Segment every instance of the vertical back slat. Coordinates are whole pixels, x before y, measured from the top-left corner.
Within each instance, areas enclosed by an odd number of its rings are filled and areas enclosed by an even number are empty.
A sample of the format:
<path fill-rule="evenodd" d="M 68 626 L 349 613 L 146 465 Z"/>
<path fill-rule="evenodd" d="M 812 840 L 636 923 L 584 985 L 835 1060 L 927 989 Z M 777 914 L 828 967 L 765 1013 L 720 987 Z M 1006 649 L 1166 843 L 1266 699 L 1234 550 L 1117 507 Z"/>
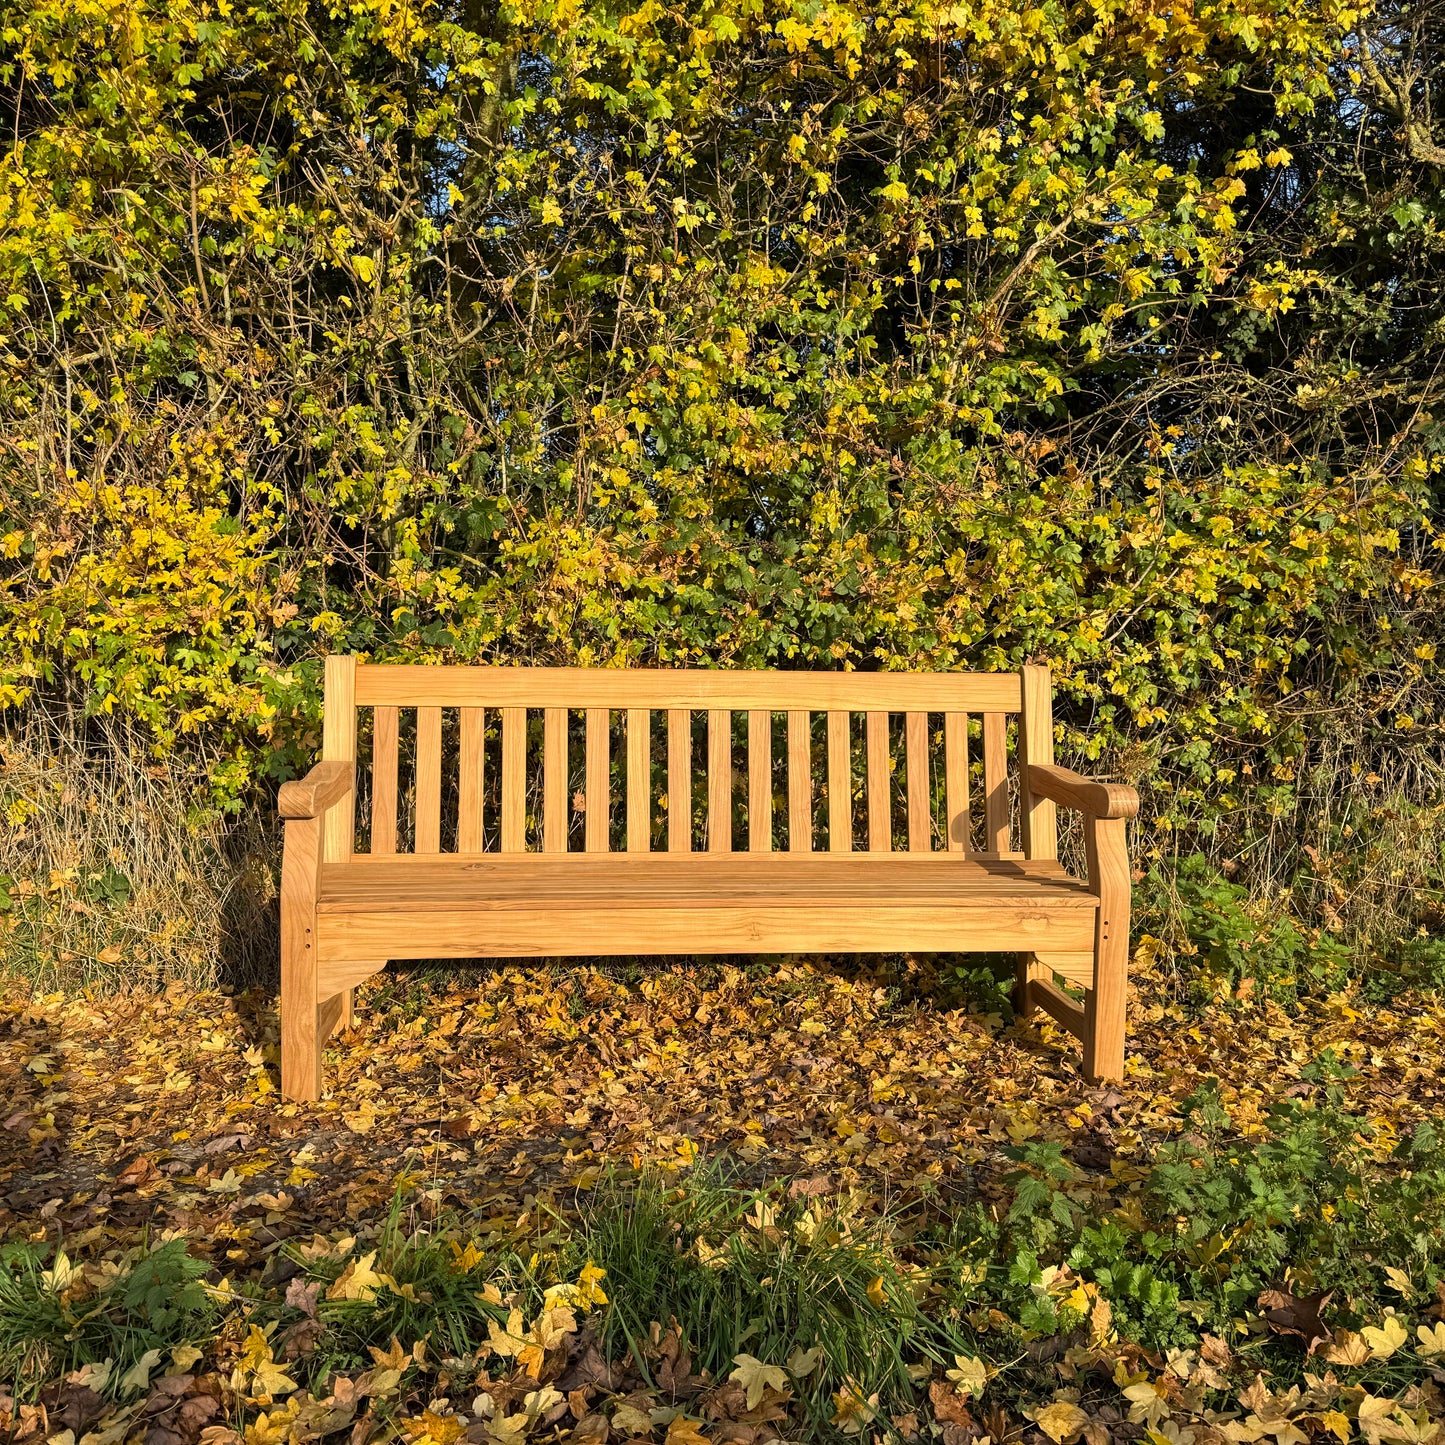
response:
<path fill-rule="evenodd" d="M 419 855 L 440 853 L 441 795 L 441 738 L 442 716 L 441 708 L 429 706 L 417 708 L 416 764 L 415 777 L 415 852 Z"/>
<path fill-rule="evenodd" d="M 501 841 L 501 852 L 518 853 L 525 851 L 526 739 L 526 709 L 519 707 L 502 708 Z"/>
<path fill-rule="evenodd" d="M 846 711 L 834 710 L 827 714 L 827 752 L 829 820 L 829 850 L 834 853 L 850 852 L 852 847 L 852 823 L 850 717 Z"/>
<path fill-rule="evenodd" d="M 481 853 L 484 848 L 483 813 L 485 714 L 481 707 L 465 707 L 460 710 L 458 776 L 458 816 L 457 849 L 458 853 Z"/>
<path fill-rule="evenodd" d="M 708 715 L 708 852 L 732 852 L 732 801 L 731 712 L 725 709 L 710 709 Z"/>
<path fill-rule="evenodd" d="M 1019 722 L 1018 764 L 1024 853 L 1030 859 L 1054 859 L 1057 855 L 1057 823 L 1056 806 L 1052 800 L 1034 795 L 1029 785 L 1028 770 L 1031 764 L 1047 766 L 1054 762 L 1051 673 L 1047 667 L 1026 664 L 1022 670 L 1022 711 Z"/>
<path fill-rule="evenodd" d="M 356 662 L 355 657 L 334 655 L 326 657 L 324 667 L 323 760 L 356 763 L 356 721 L 355 688 Z M 354 845 L 355 819 L 355 787 L 326 811 L 322 829 L 322 860 L 329 863 L 344 862 L 351 857 Z"/>
<path fill-rule="evenodd" d="M 371 852 L 375 855 L 392 855 L 396 853 L 399 732 L 399 709 L 394 706 L 379 706 L 374 708 L 371 811 Z"/>
<path fill-rule="evenodd" d="M 869 850 L 873 852 L 891 852 L 891 787 L 888 734 L 889 716 L 886 712 L 869 712 L 866 717 L 866 750 Z"/>
<path fill-rule="evenodd" d="M 928 714 L 911 711 L 905 715 L 906 776 L 907 786 L 908 850 L 912 852 L 931 852 L 931 813 L 929 792 L 928 741 Z"/>
<path fill-rule="evenodd" d="M 544 712 L 543 787 L 543 852 L 567 852 L 568 832 L 567 789 L 568 782 L 567 710 L 562 707 L 546 707 Z"/>
<path fill-rule="evenodd" d="M 1007 715 L 994 713 L 984 715 L 983 723 L 986 851 L 1000 853 L 1009 851 L 1009 811 L 1006 763 Z"/>
<path fill-rule="evenodd" d="M 649 852 L 651 843 L 651 781 L 650 710 L 634 708 L 627 711 L 627 851 L 632 852 Z"/>
<path fill-rule="evenodd" d="M 589 708 L 586 712 L 585 761 L 585 851 L 590 852 L 607 852 L 609 848 L 610 814 L 610 714 L 608 709 Z"/>
<path fill-rule="evenodd" d="M 770 852 L 772 847 L 772 714 L 768 710 L 752 710 L 748 712 L 749 852 Z"/>
<path fill-rule="evenodd" d="M 945 715 L 945 766 L 946 846 L 948 851 L 965 852 L 971 851 L 967 732 L 968 724 L 967 714 L 951 712 Z"/>
<path fill-rule="evenodd" d="M 812 805 L 810 712 L 788 711 L 787 718 L 789 836 L 789 852 L 812 852 Z"/>
<path fill-rule="evenodd" d="M 691 712 L 687 709 L 669 709 L 667 715 L 668 747 L 668 852 L 690 853 L 692 840 L 691 795 Z"/>

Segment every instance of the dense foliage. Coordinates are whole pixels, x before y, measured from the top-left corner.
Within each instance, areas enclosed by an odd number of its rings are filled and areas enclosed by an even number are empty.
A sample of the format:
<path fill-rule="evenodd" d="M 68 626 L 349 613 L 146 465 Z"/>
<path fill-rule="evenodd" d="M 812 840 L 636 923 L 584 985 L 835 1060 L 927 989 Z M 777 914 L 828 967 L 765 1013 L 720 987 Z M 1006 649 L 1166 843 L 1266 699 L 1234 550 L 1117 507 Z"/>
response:
<path fill-rule="evenodd" d="M 1334 876 L 1319 855 L 1438 794 L 1439 369 L 1443 342 L 1440 164 L 1427 106 L 1442 26 L 1430 9 L 1374 14 L 1331 0 L 1154 6 L 1135 0 L 1045 3 L 579 3 L 4 0 L 0 36 L 11 133 L 0 185 L 0 535 L 3 539 L 0 702 L 132 716 L 158 747 L 201 756 L 223 798 L 295 767 L 314 744 L 319 655 L 847 667 L 1003 667 L 1046 659 L 1068 695 L 1069 741 L 1150 787 L 1148 850 L 1170 852 L 1185 835 L 1288 880 L 1310 844 L 1316 891 L 1336 908 L 1379 859 Z"/>

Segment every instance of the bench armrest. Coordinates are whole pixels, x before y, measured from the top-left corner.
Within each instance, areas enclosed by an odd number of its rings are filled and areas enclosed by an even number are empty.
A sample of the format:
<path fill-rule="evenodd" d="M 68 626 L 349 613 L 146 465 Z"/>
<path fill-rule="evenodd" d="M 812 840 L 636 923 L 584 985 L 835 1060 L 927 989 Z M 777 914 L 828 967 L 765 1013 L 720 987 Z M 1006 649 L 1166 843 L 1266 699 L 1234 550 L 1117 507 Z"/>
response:
<path fill-rule="evenodd" d="M 1061 806 L 1104 819 L 1125 819 L 1134 817 L 1138 812 L 1140 803 L 1137 791 L 1128 785 L 1102 783 L 1088 779 L 1068 769 L 1055 765 L 1029 764 L 1028 769 L 1028 783 L 1032 793 L 1052 801 Z"/>
<path fill-rule="evenodd" d="M 319 818 L 325 811 L 350 792 L 354 785 L 355 764 L 351 762 L 324 761 L 316 764 L 304 778 L 284 783 L 279 790 L 278 810 L 282 818 L 293 819 Z"/>

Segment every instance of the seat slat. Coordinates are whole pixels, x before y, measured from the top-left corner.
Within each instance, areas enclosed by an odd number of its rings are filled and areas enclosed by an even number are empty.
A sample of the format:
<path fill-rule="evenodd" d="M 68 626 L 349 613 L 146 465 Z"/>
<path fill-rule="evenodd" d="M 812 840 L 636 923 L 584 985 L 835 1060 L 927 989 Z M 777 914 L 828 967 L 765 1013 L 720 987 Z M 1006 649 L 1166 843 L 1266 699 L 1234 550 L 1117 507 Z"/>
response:
<path fill-rule="evenodd" d="M 525 852 L 526 771 L 525 766 L 526 742 L 526 710 L 519 707 L 502 708 L 502 727 L 503 733 L 501 795 L 501 851 L 506 854 L 516 854 Z"/>
<path fill-rule="evenodd" d="M 483 812 L 485 719 L 484 709 L 469 707 L 460 709 L 458 771 L 458 816 L 457 849 L 458 853 L 480 853 L 484 847 Z"/>
<path fill-rule="evenodd" d="M 649 709 L 634 708 L 627 711 L 627 851 L 635 853 L 647 853 L 651 845 L 651 743 L 650 738 L 651 714 Z"/>
<path fill-rule="evenodd" d="M 442 716 L 440 707 L 418 707 L 417 712 L 417 730 L 415 784 L 415 851 L 418 855 L 440 853 L 441 791 L 442 768 L 441 755 Z"/>
<path fill-rule="evenodd" d="M 827 716 L 829 851 L 835 853 L 846 853 L 852 850 L 852 808 L 850 715 L 847 711 L 830 711 Z"/>
<path fill-rule="evenodd" d="M 1081 881 L 1071 878 L 1056 861 L 1033 862 L 966 858 L 940 852 L 928 854 L 896 853 L 882 857 L 866 854 L 651 854 L 644 858 L 615 854 L 399 857 L 380 863 L 359 854 L 352 863 L 324 867 L 321 888 L 322 906 L 339 911 L 372 906 L 423 908 L 432 904 L 485 909 L 514 902 L 616 902 L 619 907 L 666 906 L 683 900 L 752 901 L 768 906 L 882 903 L 898 907 L 922 900 L 959 901 L 959 906 L 1031 902 L 1042 908 L 1096 908 L 1098 900 Z"/>
<path fill-rule="evenodd" d="M 812 801 L 810 715 L 807 711 L 791 710 L 787 716 L 787 757 L 789 820 L 788 848 L 791 853 L 806 853 L 812 851 Z"/>
<path fill-rule="evenodd" d="M 1009 808 L 1006 764 L 1007 718 L 998 712 L 984 715 L 983 724 L 986 850 L 992 852 L 1006 852 L 1009 847 Z"/>
<path fill-rule="evenodd" d="M 668 851 L 674 853 L 689 853 L 692 846 L 692 825 L 691 712 L 686 709 L 669 709 L 667 713 L 668 759 Z"/>
<path fill-rule="evenodd" d="M 593 708 L 586 711 L 585 734 L 585 850 L 590 853 L 604 853 L 610 850 L 610 710 Z"/>
<path fill-rule="evenodd" d="M 972 852 L 969 798 L 967 714 L 949 712 L 945 717 L 945 773 L 946 849 L 955 852 Z"/>
<path fill-rule="evenodd" d="M 772 712 L 756 709 L 748 711 L 748 844 L 750 853 L 766 853 L 772 851 Z"/>
<path fill-rule="evenodd" d="M 889 744 L 888 736 L 889 716 L 887 712 L 871 711 L 866 716 L 866 752 L 869 846 L 870 853 L 888 853 L 892 848 L 891 786 Z"/>
<path fill-rule="evenodd" d="M 371 854 L 381 856 L 395 854 L 397 845 L 398 758 L 399 750 L 399 710 L 395 707 L 378 707 L 374 710 L 371 815 Z"/>
<path fill-rule="evenodd" d="M 906 713 L 905 729 L 908 837 L 908 850 L 913 853 L 926 853 L 932 850 L 931 810 L 929 792 L 928 714 L 919 712 Z"/>
<path fill-rule="evenodd" d="M 707 847 L 709 852 L 732 852 L 732 800 L 731 711 L 713 709 L 708 712 L 708 804 Z"/>
<path fill-rule="evenodd" d="M 544 710 L 543 788 L 543 850 L 549 853 L 566 852 L 568 843 L 568 820 L 567 797 L 568 778 L 567 709 L 563 707 L 549 707 Z"/>

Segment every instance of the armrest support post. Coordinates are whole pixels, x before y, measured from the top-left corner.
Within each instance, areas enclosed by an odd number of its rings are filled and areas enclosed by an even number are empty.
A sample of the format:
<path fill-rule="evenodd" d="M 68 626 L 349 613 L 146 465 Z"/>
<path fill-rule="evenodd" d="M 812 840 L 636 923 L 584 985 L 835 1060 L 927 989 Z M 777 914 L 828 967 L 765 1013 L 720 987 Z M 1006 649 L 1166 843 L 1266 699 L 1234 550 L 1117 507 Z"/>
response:
<path fill-rule="evenodd" d="M 1125 818 L 1086 813 L 1083 821 L 1090 888 L 1099 898 L 1095 937 L 1094 984 L 1085 996 L 1084 1071 L 1091 1080 L 1122 1078 L 1124 1062 L 1128 955 L 1131 899 L 1131 878 Z"/>
<path fill-rule="evenodd" d="M 281 1070 L 283 1091 L 289 1099 L 306 1100 L 318 1098 L 321 1091 L 321 1037 L 318 1014 L 319 999 L 316 936 L 316 910 L 322 854 L 322 817 L 313 814 L 290 818 L 285 825 L 280 897 L 281 953 Z"/>

